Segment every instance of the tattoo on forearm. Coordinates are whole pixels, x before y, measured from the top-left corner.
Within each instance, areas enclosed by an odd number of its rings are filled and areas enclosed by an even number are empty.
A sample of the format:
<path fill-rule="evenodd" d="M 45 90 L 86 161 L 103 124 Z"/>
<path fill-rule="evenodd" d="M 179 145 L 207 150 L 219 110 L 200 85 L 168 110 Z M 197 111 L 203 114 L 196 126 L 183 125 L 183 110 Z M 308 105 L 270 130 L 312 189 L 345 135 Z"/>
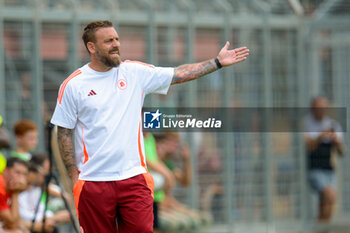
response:
<path fill-rule="evenodd" d="M 72 135 L 73 137 L 73 130 L 60 127 L 58 127 L 58 131 L 57 135 L 59 147 L 61 155 L 69 176 L 72 178 L 72 177 L 77 175 L 78 171 L 77 165 L 76 162 Z"/>
<path fill-rule="evenodd" d="M 172 84 L 176 84 L 185 82 L 200 78 L 201 77 L 217 70 L 218 68 L 213 60 L 214 59 L 202 62 L 193 64 L 187 64 L 179 66 L 174 69 L 174 76 L 172 82 Z"/>

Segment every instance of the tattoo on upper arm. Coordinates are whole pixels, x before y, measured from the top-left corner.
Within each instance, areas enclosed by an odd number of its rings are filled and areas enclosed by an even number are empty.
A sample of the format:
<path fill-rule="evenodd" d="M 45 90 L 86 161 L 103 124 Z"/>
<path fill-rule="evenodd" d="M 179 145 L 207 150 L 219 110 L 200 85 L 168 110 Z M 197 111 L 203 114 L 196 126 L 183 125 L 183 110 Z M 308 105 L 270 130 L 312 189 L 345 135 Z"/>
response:
<path fill-rule="evenodd" d="M 73 142 L 73 129 L 69 129 L 61 127 L 58 127 L 57 136 L 59 148 L 60 150 L 61 156 L 65 165 L 69 175 L 70 175 L 78 170 L 77 167 L 75 157 L 74 147 Z"/>
<path fill-rule="evenodd" d="M 172 84 L 176 84 L 189 81 L 200 78 L 201 77 L 217 70 L 218 69 L 216 65 L 212 60 L 202 62 L 193 64 L 187 64 L 179 66 L 174 69 L 174 76 L 172 82 Z"/>

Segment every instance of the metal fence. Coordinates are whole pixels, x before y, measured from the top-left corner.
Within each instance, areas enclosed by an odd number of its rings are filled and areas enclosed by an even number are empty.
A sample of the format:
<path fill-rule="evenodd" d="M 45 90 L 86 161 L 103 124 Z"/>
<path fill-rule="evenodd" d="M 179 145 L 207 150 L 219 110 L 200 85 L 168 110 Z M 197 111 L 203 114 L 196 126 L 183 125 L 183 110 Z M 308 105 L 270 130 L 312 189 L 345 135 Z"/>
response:
<path fill-rule="evenodd" d="M 59 84 L 73 71 L 89 59 L 80 40 L 83 25 L 90 21 L 98 19 L 109 19 L 114 22 L 121 37 L 122 55 L 125 59 L 139 60 L 162 66 L 171 66 L 208 59 L 215 56 L 226 40 L 230 41 L 233 47 L 245 45 L 250 48 L 251 54 L 245 63 L 221 70 L 197 81 L 182 85 L 173 86 L 166 97 L 153 95 L 146 98 L 145 106 L 226 107 L 307 107 L 312 96 L 321 94 L 327 96 L 334 106 L 349 108 L 350 68 L 350 4 L 345 0 L 252 0 L 248 1 L 222 0 L 200 0 L 184 1 L 150 0 L 140 1 L 132 0 L 106 1 L 40 0 L 33 1 L 13 0 L 0 0 L 0 113 L 4 115 L 8 127 L 12 127 L 15 121 L 21 118 L 31 118 L 38 123 L 41 134 L 39 150 L 44 150 L 44 122 L 48 120 L 55 105 Z M 308 231 L 313 223 L 310 208 L 311 194 L 306 182 L 304 145 L 301 133 L 193 133 L 184 135 L 192 147 L 193 183 L 189 189 L 177 188 L 176 196 L 193 208 L 205 209 L 213 214 L 215 226 L 221 225 L 223 233 L 241 230 L 256 232 L 272 232 L 276 230 L 288 229 L 292 232 Z M 339 203 L 337 209 L 338 216 L 350 216 L 350 159 L 347 155 L 339 164 L 338 175 Z M 345 137 L 347 146 L 350 140 L 346 132 Z M 202 201 L 211 195 L 210 203 Z"/>

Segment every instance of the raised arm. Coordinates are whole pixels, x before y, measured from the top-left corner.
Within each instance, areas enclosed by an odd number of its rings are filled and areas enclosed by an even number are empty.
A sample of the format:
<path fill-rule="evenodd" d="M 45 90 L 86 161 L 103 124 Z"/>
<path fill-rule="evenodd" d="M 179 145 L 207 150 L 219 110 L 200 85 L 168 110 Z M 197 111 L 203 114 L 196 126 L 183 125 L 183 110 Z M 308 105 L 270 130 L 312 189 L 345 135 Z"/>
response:
<path fill-rule="evenodd" d="M 68 173 L 69 177 L 71 178 L 72 184 L 73 185 L 75 184 L 78 179 L 79 174 L 76 161 L 75 156 L 73 141 L 73 129 L 69 129 L 61 127 L 58 126 L 57 136 L 58 142 L 59 147 L 62 158 Z"/>
<path fill-rule="evenodd" d="M 192 64 L 186 64 L 176 67 L 175 66 L 173 81 L 172 79 L 172 84 L 176 84 L 185 82 L 197 79 L 203 76 L 213 72 L 223 67 L 232 65 L 240 62 L 246 60 L 246 58 L 249 54 L 249 50 L 245 47 L 238 48 L 231 50 L 228 49 L 230 44 L 229 42 L 226 42 L 225 46 L 221 49 L 217 57 L 203 62 Z"/>
<path fill-rule="evenodd" d="M 9 180 L 7 188 L 12 192 L 10 209 L 1 210 L 0 213 L 0 220 L 3 224 L 5 228 L 10 229 L 16 229 L 21 226 L 20 225 L 19 203 L 18 197 L 20 192 L 24 191 L 27 187 L 27 177 L 25 176 L 17 176 L 16 179 Z M 2 193 L 1 198 L 1 199 L 2 204 L 5 199 L 6 201 L 6 198 Z"/>

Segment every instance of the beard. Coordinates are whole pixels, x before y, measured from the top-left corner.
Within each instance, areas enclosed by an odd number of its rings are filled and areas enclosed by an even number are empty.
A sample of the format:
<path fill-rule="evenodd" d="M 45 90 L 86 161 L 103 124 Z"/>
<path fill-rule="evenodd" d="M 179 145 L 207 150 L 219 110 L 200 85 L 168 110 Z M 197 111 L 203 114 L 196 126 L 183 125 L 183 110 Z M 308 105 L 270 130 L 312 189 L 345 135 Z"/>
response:
<path fill-rule="evenodd" d="M 118 51 L 118 56 L 119 54 L 119 49 L 115 49 L 110 51 L 106 54 L 104 54 L 98 49 L 96 52 L 96 56 L 98 60 L 106 66 L 109 67 L 116 67 L 120 65 L 121 61 L 119 56 L 111 58 L 109 55 L 110 54 L 116 51 Z"/>

